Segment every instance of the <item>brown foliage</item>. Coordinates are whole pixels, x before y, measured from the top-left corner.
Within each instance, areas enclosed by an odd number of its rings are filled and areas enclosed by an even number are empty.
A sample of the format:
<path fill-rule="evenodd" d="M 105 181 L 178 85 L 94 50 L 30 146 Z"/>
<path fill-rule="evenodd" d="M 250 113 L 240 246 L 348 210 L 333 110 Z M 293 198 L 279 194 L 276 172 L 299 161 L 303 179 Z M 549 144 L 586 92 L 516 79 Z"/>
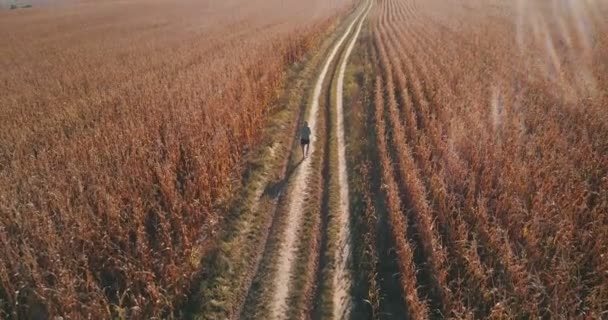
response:
<path fill-rule="evenodd" d="M 423 266 L 432 272 L 441 295 L 430 298 L 430 305 L 437 304 L 452 317 L 501 318 L 605 316 L 607 296 L 608 215 L 608 137 L 607 88 L 608 25 L 603 17 L 608 7 L 601 2 L 553 1 L 519 1 L 507 2 L 470 0 L 458 2 L 433 1 L 385 0 L 377 2 L 374 30 L 379 59 L 375 61 L 385 80 L 375 91 L 387 93 L 377 97 L 377 103 L 389 109 L 384 113 L 376 110 L 377 136 L 392 136 L 387 146 L 381 137 L 378 143 L 383 169 L 394 168 L 397 180 L 387 171 L 383 176 L 389 211 L 400 210 L 390 203 L 401 201 L 410 210 L 419 236 L 418 240 L 405 232 L 393 233 L 397 245 L 406 237 L 424 252 Z M 402 229 L 402 222 L 393 219 L 394 228 Z M 406 294 L 417 291 L 403 287 Z M 399 261 L 406 266 L 413 261 Z"/>
<path fill-rule="evenodd" d="M 267 1 L 262 4 L 239 0 L 219 1 L 133 1 L 119 2 L 85 2 L 18 13 L 0 12 L 0 65 L 0 106 L 0 317 L 35 317 L 41 314 L 108 318 L 110 314 L 141 318 L 170 315 L 184 301 L 201 258 L 222 217 L 216 206 L 232 196 L 238 181 L 244 154 L 257 144 L 271 103 L 283 83 L 285 68 L 302 58 L 316 43 L 341 1 Z M 29 306 L 30 310 L 20 309 L 19 305 Z"/>
<path fill-rule="evenodd" d="M 380 154 L 382 173 L 383 189 L 386 196 L 389 223 L 391 227 L 390 231 L 395 242 L 395 249 L 399 260 L 397 264 L 401 273 L 399 279 L 404 291 L 404 300 L 412 317 L 418 319 L 428 318 L 429 311 L 426 302 L 419 297 L 416 288 L 416 270 L 413 261 L 413 251 L 408 240 L 404 235 L 406 231 L 407 223 L 406 216 L 402 214 L 403 207 L 397 191 L 397 185 L 393 176 L 393 168 L 389 158 L 386 134 L 386 127 L 383 114 L 384 105 L 382 81 L 380 77 L 376 78 L 375 97 L 375 112 L 377 143 Z"/>

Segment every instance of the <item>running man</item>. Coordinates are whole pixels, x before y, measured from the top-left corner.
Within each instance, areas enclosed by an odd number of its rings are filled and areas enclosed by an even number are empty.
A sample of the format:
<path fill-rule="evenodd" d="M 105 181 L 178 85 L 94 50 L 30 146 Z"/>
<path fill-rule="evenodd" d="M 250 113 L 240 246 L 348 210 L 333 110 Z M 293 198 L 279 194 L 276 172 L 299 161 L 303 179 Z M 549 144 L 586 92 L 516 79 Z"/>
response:
<path fill-rule="evenodd" d="M 302 151 L 303 158 L 307 158 L 310 142 L 311 129 L 309 127 L 307 122 L 305 121 L 300 131 L 300 140 Z"/>

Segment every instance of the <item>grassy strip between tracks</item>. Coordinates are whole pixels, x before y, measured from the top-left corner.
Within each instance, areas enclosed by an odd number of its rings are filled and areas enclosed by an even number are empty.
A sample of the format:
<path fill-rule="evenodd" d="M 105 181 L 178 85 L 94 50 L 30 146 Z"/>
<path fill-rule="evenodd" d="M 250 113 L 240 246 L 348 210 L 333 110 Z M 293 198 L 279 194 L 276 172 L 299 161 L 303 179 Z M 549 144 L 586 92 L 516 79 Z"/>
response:
<path fill-rule="evenodd" d="M 346 157 L 349 172 L 351 220 L 353 272 L 353 304 L 352 319 L 379 319 L 380 309 L 380 294 L 379 285 L 376 277 L 378 272 L 377 267 L 378 262 L 377 245 L 377 228 L 378 220 L 376 213 L 372 179 L 372 171 L 374 161 L 372 156 L 374 149 L 370 142 L 376 139 L 371 135 L 375 132 L 368 122 L 367 114 L 373 107 L 374 67 L 371 62 L 368 49 L 370 33 L 365 23 L 358 40 L 346 70 L 344 89 L 344 106 L 346 146 Z"/>
<path fill-rule="evenodd" d="M 336 108 L 337 80 L 340 65 L 344 59 L 345 49 L 351 40 L 350 35 L 341 49 L 338 57 L 332 65 L 331 76 L 327 80 L 326 90 L 323 96 L 325 100 L 323 105 L 327 120 L 326 127 L 327 134 L 326 159 L 323 170 L 325 181 L 323 204 L 324 227 L 322 231 L 324 240 L 322 245 L 321 262 L 318 272 L 318 286 L 316 294 L 316 304 L 312 314 L 317 318 L 328 319 L 333 317 L 333 307 L 334 286 L 333 279 L 336 268 L 335 254 L 338 245 L 340 229 L 338 224 L 340 205 L 340 188 L 339 179 L 338 146 L 336 127 L 337 112 Z"/>

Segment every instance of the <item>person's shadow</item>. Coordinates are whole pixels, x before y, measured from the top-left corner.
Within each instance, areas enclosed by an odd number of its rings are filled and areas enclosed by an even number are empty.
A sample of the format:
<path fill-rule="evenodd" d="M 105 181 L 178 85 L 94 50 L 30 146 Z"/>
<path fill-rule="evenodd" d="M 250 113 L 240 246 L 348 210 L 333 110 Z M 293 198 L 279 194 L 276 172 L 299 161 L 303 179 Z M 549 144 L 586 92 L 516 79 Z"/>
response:
<path fill-rule="evenodd" d="M 267 196 L 271 198 L 276 198 L 280 196 L 283 190 L 286 186 L 289 180 L 295 171 L 300 165 L 304 160 L 302 157 L 296 164 L 291 166 L 287 171 L 285 175 L 281 180 L 268 184 L 263 192 L 263 196 Z"/>

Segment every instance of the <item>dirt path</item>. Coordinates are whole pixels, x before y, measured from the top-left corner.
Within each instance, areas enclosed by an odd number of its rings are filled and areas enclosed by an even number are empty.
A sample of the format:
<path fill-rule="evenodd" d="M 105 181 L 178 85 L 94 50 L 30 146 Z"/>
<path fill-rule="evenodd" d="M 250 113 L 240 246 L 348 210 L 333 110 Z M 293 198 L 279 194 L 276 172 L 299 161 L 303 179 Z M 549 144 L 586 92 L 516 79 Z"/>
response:
<path fill-rule="evenodd" d="M 287 222 L 278 256 L 276 276 L 274 280 L 274 295 L 270 302 L 270 309 L 271 319 L 284 319 L 288 309 L 287 301 L 293 264 L 296 254 L 298 229 L 301 223 L 307 184 L 311 171 L 311 156 L 315 150 L 314 137 L 321 95 L 328 71 L 342 45 L 356 24 L 359 23 L 357 34 L 368 9 L 360 12 L 348 27 L 339 41 L 335 44 L 322 69 L 315 86 L 311 108 L 307 120 L 313 134 L 313 138 L 310 145 L 309 158 L 302 163 L 294 174 L 292 182 L 293 187 L 287 216 Z M 348 199 L 348 186 L 346 185 L 341 192 L 341 200 L 345 205 L 346 226 L 348 223 L 348 200 L 344 201 L 343 199 Z M 335 299 L 339 300 L 347 296 L 347 288 Z M 344 147 L 342 138 L 342 160 L 344 160 Z M 349 249 L 345 245 L 342 251 Z M 344 278 L 344 275 L 337 279 Z"/>
<path fill-rule="evenodd" d="M 365 12 L 359 20 L 357 28 L 344 55 L 339 71 L 336 90 L 336 109 L 337 117 L 336 122 L 338 153 L 338 162 L 340 193 L 340 202 L 338 220 L 341 227 L 338 237 L 338 249 L 335 253 L 336 268 L 333 279 L 334 293 L 333 297 L 334 319 L 348 319 L 351 304 L 349 291 L 351 287 L 351 280 L 349 269 L 349 258 L 351 250 L 350 245 L 350 223 L 349 192 L 348 177 L 345 152 L 346 153 L 344 126 L 343 101 L 344 79 L 347 65 L 351 54 L 356 43 L 364 21 L 370 10 L 372 5 L 370 1 L 366 6 Z"/>

